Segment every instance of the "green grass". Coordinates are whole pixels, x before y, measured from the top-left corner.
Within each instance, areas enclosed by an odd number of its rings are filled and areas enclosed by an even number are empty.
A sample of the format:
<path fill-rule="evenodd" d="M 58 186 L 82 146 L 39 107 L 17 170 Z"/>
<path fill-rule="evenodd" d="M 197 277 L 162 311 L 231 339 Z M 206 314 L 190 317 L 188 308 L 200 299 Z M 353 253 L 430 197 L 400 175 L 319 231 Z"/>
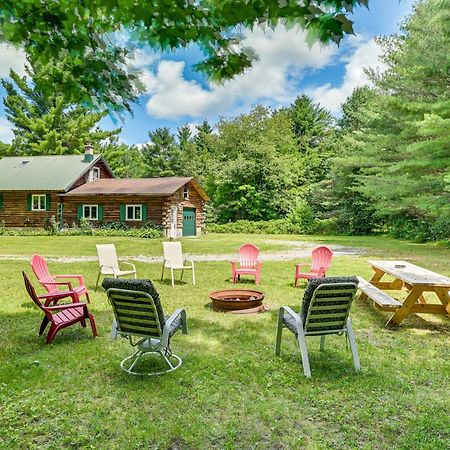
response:
<path fill-rule="evenodd" d="M 97 263 L 49 263 L 52 272 L 84 273 L 92 294 L 91 309 L 97 321 L 100 337 L 94 340 L 89 330 L 75 326 L 60 332 L 49 347 L 36 335 L 42 315 L 26 296 L 20 276 L 21 270 L 31 273 L 28 262 L 15 260 L 1 262 L 0 343 L 0 448 L 105 448 L 109 449 L 140 448 L 218 448 L 443 448 L 450 448 L 448 391 L 450 368 L 448 353 L 450 326 L 448 318 L 434 315 L 410 316 L 397 330 L 383 327 L 389 315 L 378 311 L 368 303 L 355 303 L 352 315 L 363 371 L 358 375 L 354 372 L 350 353 L 342 337 L 329 337 L 324 353 L 318 353 L 318 340 L 312 337 L 308 342 L 313 378 L 304 378 L 293 337 L 286 332 L 283 341 L 281 358 L 273 356 L 277 308 L 286 304 L 298 310 L 303 289 L 293 289 L 293 262 L 266 262 L 263 267 L 261 289 L 267 293 L 268 313 L 254 316 L 227 315 L 211 312 L 208 303 L 208 291 L 230 286 L 230 268 L 227 262 L 197 263 L 197 286 L 193 287 L 188 279 L 172 288 L 168 282 L 155 281 L 167 314 L 179 307 L 187 308 L 190 333 L 186 336 L 177 333 L 172 342 L 173 350 L 185 360 L 180 369 L 163 377 L 141 378 L 128 376 L 119 369 L 119 362 L 132 351 L 125 340 L 112 341 L 108 338 L 112 317 L 104 292 L 93 293 Z M 404 258 L 450 276 L 450 250 L 429 245 L 420 245 L 383 238 L 209 235 L 198 240 L 183 240 L 184 250 L 193 253 L 232 253 L 241 242 L 253 241 L 265 251 L 286 248 L 266 240 L 307 240 L 367 248 L 365 256 L 335 258 L 329 275 L 354 274 L 370 277 L 369 258 Z M 2 237 L 0 241 L 0 254 L 30 255 L 35 252 L 56 256 L 95 255 L 94 243 L 115 242 L 122 255 L 161 255 L 160 242 L 140 239 L 106 238 Z M 137 263 L 139 276 L 158 280 L 161 265 Z M 152 361 L 146 361 L 147 368 L 152 368 Z M 248 288 L 254 283 L 241 283 Z"/>

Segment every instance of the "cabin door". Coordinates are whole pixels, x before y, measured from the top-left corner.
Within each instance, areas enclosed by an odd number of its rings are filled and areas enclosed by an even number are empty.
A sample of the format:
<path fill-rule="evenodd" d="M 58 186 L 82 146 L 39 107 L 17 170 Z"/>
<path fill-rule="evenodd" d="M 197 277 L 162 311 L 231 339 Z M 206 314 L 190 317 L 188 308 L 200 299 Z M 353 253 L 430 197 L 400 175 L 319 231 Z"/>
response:
<path fill-rule="evenodd" d="M 195 212 L 195 208 L 183 208 L 183 236 L 196 236 L 196 227 Z"/>

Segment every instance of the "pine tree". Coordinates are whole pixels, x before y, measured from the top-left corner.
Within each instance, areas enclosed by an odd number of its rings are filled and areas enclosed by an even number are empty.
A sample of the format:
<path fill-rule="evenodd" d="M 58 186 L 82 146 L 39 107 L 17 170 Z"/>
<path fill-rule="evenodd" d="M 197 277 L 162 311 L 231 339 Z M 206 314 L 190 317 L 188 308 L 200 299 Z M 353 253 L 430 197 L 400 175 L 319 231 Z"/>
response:
<path fill-rule="evenodd" d="M 14 139 L 11 145 L 11 153 L 19 155 L 74 154 L 83 152 L 85 143 L 89 140 L 98 152 L 100 142 L 112 138 L 117 135 L 120 130 L 106 131 L 100 130 L 97 125 L 106 113 L 94 112 L 70 102 L 63 92 L 54 91 L 50 94 L 40 91 L 41 79 L 49 75 L 46 67 L 33 66 L 29 63 L 26 68 L 27 76 L 21 77 L 11 69 L 10 79 L 1 79 L 7 94 L 3 100 L 6 116 L 13 126 Z"/>

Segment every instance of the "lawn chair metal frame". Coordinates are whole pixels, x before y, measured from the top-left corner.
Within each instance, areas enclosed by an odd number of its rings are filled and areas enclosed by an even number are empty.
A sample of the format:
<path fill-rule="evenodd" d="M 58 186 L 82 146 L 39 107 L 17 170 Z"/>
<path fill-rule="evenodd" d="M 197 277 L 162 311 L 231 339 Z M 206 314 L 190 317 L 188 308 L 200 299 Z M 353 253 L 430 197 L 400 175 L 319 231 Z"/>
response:
<path fill-rule="evenodd" d="M 170 350 L 170 339 L 181 326 L 183 334 L 188 334 L 186 313 L 184 309 L 178 309 L 167 319 L 162 328 L 159 315 L 152 296 L 146 292 L 113 288 L 107 290 L 108 299 L 113 309 L 115 318 L 111 335 L 114 339 L 118 334 L 128 339 L 130 345 L 138 348 L 133 354 L 122 360 L 120 364 L 121 369 L 131 375 L 146 375 L 151 376 L 160 375 L 174 371 L 182 365 L 182 359 Z M 148 353 L 162 357 L 169 367 L 166 371 L 150 372 L 145 373 L 133 370 L 139 360 Z M 169 358 L 176 359 L 175 365 L 171 362 Z M 177 319 L 181 319 L 181 324 L 176 323 Z M 135 336 L 138 340 L 134 341 Z"/>
<path fill-rule="evenodd" d="M 190 259 L 184 259 L 182 251 L 181 242 L 163 242 L 163 247 L 164 259 L 162 267 L 161 282 L 164 278 L 165 268 L 169 268 L 171 272 L 171 279 L 172 287 L 174 287 L 174 270 L 181 270 L 180 280 L 184 279 L 183 278 L 184 270 L 192 270 L 192 282 L 194 286 L 196 284 L 195 273 L 194 261 Z M 185 264 L 189 262 L 189 265 Z"/>
<path fill-rule="evenodd" d="M 111 275 L 117 278 L 125 276 L 133 275 L 135 280 L 137 278 L 137 274 L 135 265 L 126 261 L 121 263 L 132 267 L 132 270 L 121 270 L 119 264 L 116 250 L 114 244 L 97 244 L 96 246 L 99 263 L 99 269 L 95 289 L 97 291 L 100 278 L 101 275 Z"/>
<path fill-rule="evenodd" d="M 320 336 L 319 350 L 323 351 L 326 336 L 332 334 L 345 335 L 349 341 L 354 364 L 356 372 L 360 370 L 360 363 L 351 320 L 349 316 L 350 309 L 357 290 L 357 284 L 346 282 L 341 283 L 322 283 L 314 291 L 307 311 L 305 324 L 302 320 L 301 314 L 296 313 L 286 305 L 279 309 L 276 341 L 275 354 L 280 356 L 283 327 L 287 328 L 296 335 L 296 342 L 300 348 L 304 373 L 307 378 L 311 377 L 311 373 L 306 342 L 306 336 Z"/>

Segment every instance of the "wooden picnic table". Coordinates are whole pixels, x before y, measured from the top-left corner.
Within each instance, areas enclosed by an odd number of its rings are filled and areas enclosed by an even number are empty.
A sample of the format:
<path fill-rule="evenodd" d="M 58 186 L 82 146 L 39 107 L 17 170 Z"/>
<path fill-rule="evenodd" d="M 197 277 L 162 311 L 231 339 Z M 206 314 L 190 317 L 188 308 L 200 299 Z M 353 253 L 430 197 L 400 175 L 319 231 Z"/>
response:
<path fill-rule="evenodd" d="M 450 314 L 450 278 L 412 264 L 404 261 L 368 260 L 375 272 L 370 280 L 370 284 L 381 290 L 399 290 L 406 289 L 408 293 L 402 304 L 394 309 L 394 313 L 386 325 L 399 325 L 406 316 L 412 313 Z M 435 294 L 439 299 L 441 304 L 427 302 L 424 292 L 430 292 Z M 393 276 L 395 280 L 389 281 L 381 281 L 385 275 Z M 392 305 L 386 305 L 386 310 L 393 311 Z M 363 290 L 362 297 L 369 297 Z"/>

